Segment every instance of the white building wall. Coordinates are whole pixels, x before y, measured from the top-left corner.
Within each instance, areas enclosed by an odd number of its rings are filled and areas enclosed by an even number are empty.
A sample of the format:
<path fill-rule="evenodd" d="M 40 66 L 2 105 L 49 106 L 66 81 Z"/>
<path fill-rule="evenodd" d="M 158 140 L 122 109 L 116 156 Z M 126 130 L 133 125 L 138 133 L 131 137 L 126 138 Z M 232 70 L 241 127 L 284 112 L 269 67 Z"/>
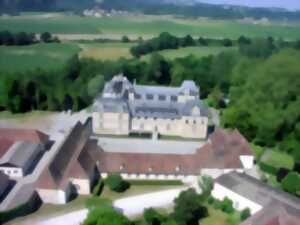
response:
<path fill-rule="evenodd" d="M 59 190 L 41 189 L 37 189 L 37 191 L 40 197 L 44 203 L 57 204 L 65 204 L 67 201 L 67 193 L 65 191 Z"/>
<path fill-rule="evenodd" d="M 87 195 L 91 193 L 91 189 L 90 182 L 88 179 L 76 179 L 72 178 L 71 180 L 70 178 L 71 183 L 75 186 L 76 189 L 78 194 L 83 195 Z"/>
<path fill-rule="evenodd" d="M 263 208 L 262 206 L 238 194 L 225 187 L 218 183 L 214 183 L 214 188 L 212 192 L 212 196 L 217 199 L 222 200 L 226 197 L 227 197 L 233 201 L 233 204 L 234 208 L 240 211 L 246 208 L 249 208 L 251 212 L 252 215 L 259 211 Z"/>
<path fill-rule="evenodd" d="M 15 167 L 0 167 L 0 171 L 1 171 L 12 179 L 20 178 L 24 176 L 23 171 L 21 168 Z"/>
<path fill-rule="evenodd" d="M 241 161 L 243 166 L 245 169 L 249 169 L 253 168 L 254 164 L 254 156 L 245 155 L 241 155 L 240 158 Z"/>

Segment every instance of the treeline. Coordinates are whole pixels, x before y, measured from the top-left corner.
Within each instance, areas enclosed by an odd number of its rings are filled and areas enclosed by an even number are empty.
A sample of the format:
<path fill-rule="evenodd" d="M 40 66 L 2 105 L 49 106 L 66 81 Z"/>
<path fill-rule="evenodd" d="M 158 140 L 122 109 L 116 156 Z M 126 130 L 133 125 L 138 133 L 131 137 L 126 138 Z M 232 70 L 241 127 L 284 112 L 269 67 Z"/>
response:
<path fill-rule="evenodd" d="M 28 33 L 24 32 L 12 33 L 8 31 L 0 31 L 0 45 L 21 45 L 19 46 L 25 45 L 29 45 L 34 44 L 40 42 L 48 43 L 53 42 L 59 42 L 59 39 L 56 37 L 52 37 L 52 34 L 48 32 L 45 32 L 40 35 L 40 39 L 38 39 L 36 34 L 34 33 Z"/>
<path fill-rule="evenodd" d="M 266 18 L 274 20 L 300 20 L 300 13 L 296 11 L 275 10 L 271 9 L 263 8 L 255 8 L 236 6 L 238 7 L 225 7 L 222 5 L 218 5 L 203 3 L 196 3 L 192 5 L 176 4 L 175 2 L 154 0 L 146 0 L 142 1 L 138 0 L 129 0 L 125 1 L 121 0 L 103 0 L 100 6 L 105 9 L 109 9 L 122 10 L 134 12 L 142 12 L 146 14 L 155 15 L 171 15 L 189 17 L 204 17 L 220 19 L 240 19 L 248 17 L 256 19 Z"/>
<path fill-rule="evenodd" d="M 138 45 L 134 46 L 130 49 L 131 54 L 136 57 L 139 57 L 146 54 L 157 51 L 167 49 L 176 49 L 182 47 L 194 46 L 198 45 L 202 46 L 215 45 L 219 45 L 229 47 L 233 45 L 233 41 L 229 39 L 212 39 L 204 38 L 200 37 L 197 41 L 191 35 L 187 35 L 184 37 L 177 37 L 167 32 L 162 32 L 159 36 L 146 41 L 141 41 Z"/>

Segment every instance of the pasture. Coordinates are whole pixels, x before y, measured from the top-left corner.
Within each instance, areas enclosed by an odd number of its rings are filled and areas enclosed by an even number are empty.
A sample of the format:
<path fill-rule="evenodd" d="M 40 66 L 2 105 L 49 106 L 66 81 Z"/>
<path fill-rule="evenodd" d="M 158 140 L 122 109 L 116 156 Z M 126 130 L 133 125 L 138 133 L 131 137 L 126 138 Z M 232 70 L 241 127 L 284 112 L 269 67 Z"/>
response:
<path fill-rule="evenodd" d="M 237 48 L 235 47 L 227 47 L 213 46 L 203 47 L 205 46 L 199 47 L 200 46 L 196 46 L 194 47 L 189 47 L 181 48 L 177 49 L 167 50 L 158 51 L 157 53 L 161 54 L 161 55 L 170 60 L 172 60 L 176 58 L 180 58 L 185 57 L 191 55 L 193 55 L 197 57 L 202 57 L 211 55 L 215 55 L 220 53 L 224 51 L 234 50 Z M 142 60 L 149 60 L 151 56 L 151 54 L 150 54 L 143 56 Z"/>
<path fill-rule="evenodd" d="M 98 60 L 115 60 L 122 57 L 126 58 L 130 58 L 132 57 L 130 52 L 130 48 L 135 44 L 129 43 L 89 43 L 83 44 L 79 43 L 78 45 L 81 49 L 80 55 L 79 53 L 80 58 L 90 58 Z"/>
<path fill-rule="evenodd" d="M 27 70 L 32 70 L 40 68 L 50 70 L 54 70 L 62 67 L 69 58 L 81 50 L 77 45 L 72 44 L 56 43 L 51 43 L 49 44 L 37 44 L 26 46 L 0 46 L 0 71 L 11 72 L 21 72 Z"/>
<path fill-rule="evenodd" d="M 0 30 L 9 30 L 14 32 L 21 31 L 41 33 L 47 31 L 57 34 L 62 34 L 69 35 L 71 40 L 73 35 L 80 39 L 80 34 L 100 35 L 104 37 L 119 38 L 123 35 L 127 35 L 131 38 L 136 38 L 140 36 L 146 38 L 155 36 L 162 32 L 167 31 L 178 36 L 182 36 L 190 34 L 196 37 L 202 36 L 206 37 L 223 38 L 231 38 L 236 39 L 241 35 L 245 35 L 251 37 L 263 37 L 272 36 L 276 38 L 280 37 L 291 40 L 300 38 L 300 24 L 296 23 L 290 24 L 271 22 L 264 24 L 247 23 L 234 20 L 214 20 L 201 18 L 197 19 L 179 19 L 168 16 L 147 16 L 143 15 L 135 16 L 113 17 L 107 17 L 99 18 L 78 16 L 71 13 L 55 13 L 27 14 L 29 13 L 18 16 L 8 17 L 0 17 Z"/>

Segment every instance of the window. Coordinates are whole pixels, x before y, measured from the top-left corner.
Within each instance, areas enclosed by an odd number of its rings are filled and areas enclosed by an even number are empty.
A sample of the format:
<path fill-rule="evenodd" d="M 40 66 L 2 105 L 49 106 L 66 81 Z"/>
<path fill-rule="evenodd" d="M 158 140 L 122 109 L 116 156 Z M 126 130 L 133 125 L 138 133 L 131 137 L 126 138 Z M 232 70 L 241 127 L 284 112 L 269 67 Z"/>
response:
<path fill-rule="evenodd" d="M 14 170 L 14 173 L 17 174 L 18 172 L 18 170 Z"/>
<path fill-rule="evenodd" d="M 190 122 L 187 120 L 184 122 L 187 124 Z"/>
<path fill-rule="evenodd" d="M 144 124 L 142 122 L 140 125 L 140 129 L 143 130 L 144 128 Z"/>
<path fill-rule="evenodd" d="M 134 98 L 138 100 L 141 99 L 141 95 L 139 94 L 134 94 Z"/>
<path fill-rule="evenodd" d="M 196 124 L 196 120 L 193 120 L 193 124 Z"/>
<path fill-rule="evenodd" d="M 177 96 L 172 95 L 171 98 L 172 103 L 173 102 L 177 102 L 177 98 L 178 100 Z"/>
<path fill-rule="evenodd" d="M 164 95 L 159 95 L 158 98 L 160 101 L 165 101 L 166 100 L 166 96 Z"/>
<path fill-rule="evenodd" d="M 155 97 L 151 94 L 146 94 L 147 101 L 148 100 L 153 100 L 154 98 Z"/>
<path fill-rule="evenodd" d="M 170 129 L 170 124 L 167 124 L 166 129 L 167 130 L 169 131 Z"/>

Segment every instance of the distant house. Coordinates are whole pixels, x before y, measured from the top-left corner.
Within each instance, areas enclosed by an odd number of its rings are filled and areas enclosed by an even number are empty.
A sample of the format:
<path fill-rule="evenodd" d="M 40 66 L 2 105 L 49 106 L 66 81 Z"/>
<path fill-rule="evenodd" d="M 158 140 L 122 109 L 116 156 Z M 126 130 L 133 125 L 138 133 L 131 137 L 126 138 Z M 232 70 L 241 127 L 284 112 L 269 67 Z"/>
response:
<path fill-rule="evenodd" d="M 193 81 L 184 81 L 180 87 L 173 87 L 151 86 L 133 84 L 126 79 L 123 75 L 117 75 L 110 82 L 106 83 L 101 97 L 97 98 L 93 106 L 93 130 L 94 134 L 127 135 L 134 133 L 145 133 L 154 135 L 177 136 L 187 138 L 195 138 L 204 139 L 207 137 L 208 117 L 208 109 L 199 98 L 199 89 Z"/>
<path fill-rule="evenodd" d="M 186 177 L 195 176 L 202 174 L 204 174 L 216 177 L 231 171 L 237 171 L 241 172 L 248 169 L 252 168 L 254 159 L 248 143 L 244 137 L 236 130 L 227 132 L 218 128 L 210 137 L 208 143 L 196 150 L 196 152 L 192 154 L 165 154 L 164 152 L 151 154 L 153 153 L 131 152 L 109 152 L 105 151 L 94 142 L 94 145 L 90 144 L 89 149 L 93 159 L 99 161 L 99 170 L 104 178 L 109 173 L 120 173 L 124 178 L 137 179 L 182 179 Z"/>
<path fill-rule="evenodd" d="M 234 201 L 234 207 L 239 210 L 241 210 L 248 207 L 254 215 L 242 223 L 242 225 L 298 225 L 300 220 L 300 199 L 290 194 L 274 188 L 246 174 L 231 172 L 221 176 L 216 179 L 212 195 L 220 200 L 227 197 Z"/>
<path fill-rule="evenodd" d="M 93 158 L 89 154 L 85 146 L 86 146 L 88 140 L 91 132 L 91 121 L 89 120 L 85 125 L 78 122 L 66 138 L 63 144 L 58 152 L 49 165 L 42 173 L 36 184 L 36 189 L 43 202 L 57 204 L 63 204 L 67 202 L 73 194 L 81 194 L 85 195 L 91 193 L 92 185 L 99 175 Z"/>
<path fill-rule="evenodd" d="M 5 155 L 1 158 L 0 163 L 0 171 L 1 171 L 7 175 L 12 178 L 19 178 L 25 176 L 30 170 L 32 168 L 36 165 L 38 158 L 41 154 L 43 150 L 43 149 L 42 145 L 25 141 L 16 141 L 12 146 Z"/>

